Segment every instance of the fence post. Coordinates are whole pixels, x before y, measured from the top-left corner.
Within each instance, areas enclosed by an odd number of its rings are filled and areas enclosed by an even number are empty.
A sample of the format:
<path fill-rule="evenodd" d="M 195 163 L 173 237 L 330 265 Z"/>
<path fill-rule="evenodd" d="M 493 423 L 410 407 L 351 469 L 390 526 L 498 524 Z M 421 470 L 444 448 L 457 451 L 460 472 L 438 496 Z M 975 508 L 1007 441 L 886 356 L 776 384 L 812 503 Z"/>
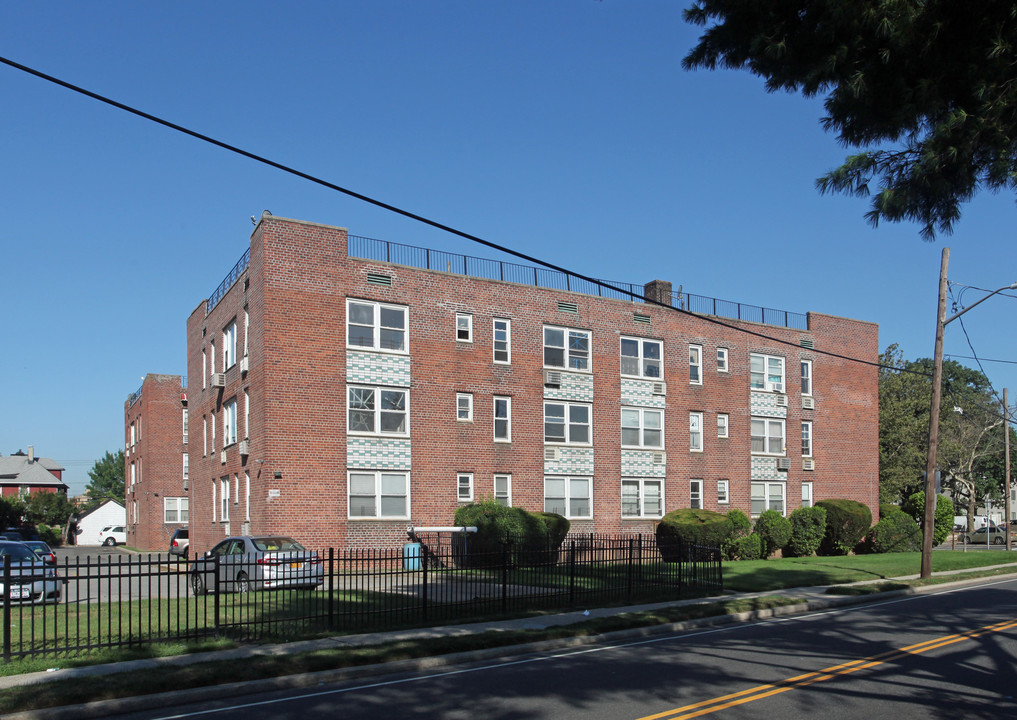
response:
<path fill-rule="evenodd" d="M 334 591 L 335 571 L 335 548 L 330 546 L 328 556 L 328 624 L 330 628 L 335 628 L 335 595 Z"/>
<path fill-rule="evenodd" d="M 4 588 L 3 609 L 4 622 L 3 637 L 3 654 L 5 662 L 10 662 L 12 658 L 11 637 L 11 558 L 8 554 L 3 557 L 3 584 Z"/>
<path fill-rule="evenodd" d="M 575 541 L 573 538 L 570 542 L 569 555 L 569 606 L 571 607 L 575 605 L 575 584 L 576 562 L 576 546 Z"/>
<path fill-rule="evenodd" d="M 214 601 L 213 599 L 214 614 L 213 627 L 218 631 L 220 627 L 220 556 L 215 554 L 213 563 L 214 573 L 214 579 L 213 583 L 214 591 Z"/>
<path fill-rule="evenodd" d="M 633 537 L 628 537 L 628 550 L 627 573 L 627 596 L 631 599 L 632 593 L 634 562 L 634 546 Z"/>
<path fill-rule="evenodd" d="M 506 536 L 502 546 L 502 592 L 501 605 L 503 614 L 507 614 L 508 596 L 507 588 L 508 584 L 509 550 L 510 539 Z"/>
<path fill-rule="evenodd" d="M 422 572 L 422 589 L 421 604 L 422 619 L 427 621 L 428 599 L 428 559 L 424 553 L 422 546 L 422 551 L 420 554 L 420 561 Z"/>

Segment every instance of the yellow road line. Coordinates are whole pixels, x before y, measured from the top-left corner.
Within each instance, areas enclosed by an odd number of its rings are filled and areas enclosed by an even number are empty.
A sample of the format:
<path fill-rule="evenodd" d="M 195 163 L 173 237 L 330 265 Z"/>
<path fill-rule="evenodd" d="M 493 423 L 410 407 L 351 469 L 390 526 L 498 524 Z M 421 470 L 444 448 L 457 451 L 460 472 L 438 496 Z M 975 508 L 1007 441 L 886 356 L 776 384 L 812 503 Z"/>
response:
<path fill-rule="evenodd" d="M 848 662 L 789 678 L 776 683 L 761 685 L 741 691 L 643 717 L 637 720 L 687 720 L 813 684 L 877 666 L 908 655 L 915 655 L 990 633 L 1017 627 L 1017 620 L 1007 620 L 970 631 L 941 637 L 878 654 L 873 656 Z"/>

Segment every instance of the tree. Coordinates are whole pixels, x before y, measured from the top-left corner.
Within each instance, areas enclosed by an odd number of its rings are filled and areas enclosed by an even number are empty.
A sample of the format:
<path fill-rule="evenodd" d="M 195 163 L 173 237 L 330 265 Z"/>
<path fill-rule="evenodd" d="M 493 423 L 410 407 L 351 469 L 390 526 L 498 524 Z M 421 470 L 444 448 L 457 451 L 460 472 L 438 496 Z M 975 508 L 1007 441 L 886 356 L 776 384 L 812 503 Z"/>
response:
<path fill-rule="evenodd" d="M 42 524 L 56 526 L 61 526 L 65 525 L 69 517 L 76 510 L 74 506 L 63 492 L 33 492 L 24 500 L 24 516 L 31 524 Z"/>
<path fill-rule="evenodd" d="M 125 485 L 124 474 L 125 462 L 123 450 L 118 450 L 115 454 L 107 451 L 103 457 L 96 461 L 92 468 L 88 472 L 90 481 L 86 488 L 89 509 L 108 499 L 113 499 L 122 503 L 125 495 Z"/>
<path fill-rule="evenodd" d="M 753 0 L 696 0 L 685 12 L 686 21 L 707 28 L 682 62 L 684 69 L 744 68 L 764 79 L 767 91 L 801 92 L 804 97 L 823 95 L 827 116 L 820 122 L 847 147 L 862 149 L 816 182 L 821 191 L 873 197 L 866 217 L 874 227 L 880 220 L 920 222 L 922 238 L 932 240 L 937 231 L 949 234 L 960 216 L 959 205 L 970 200 L 979 189 L 1017 191 L 1017 89 L 1013 69 L 1017 61 L 1017 7 L 1012 1 L 984 0 L 976 8 L 949 0 L 795 0 L 777 3 Z M 879 190 L 869 192 L 874 180 Z"/>

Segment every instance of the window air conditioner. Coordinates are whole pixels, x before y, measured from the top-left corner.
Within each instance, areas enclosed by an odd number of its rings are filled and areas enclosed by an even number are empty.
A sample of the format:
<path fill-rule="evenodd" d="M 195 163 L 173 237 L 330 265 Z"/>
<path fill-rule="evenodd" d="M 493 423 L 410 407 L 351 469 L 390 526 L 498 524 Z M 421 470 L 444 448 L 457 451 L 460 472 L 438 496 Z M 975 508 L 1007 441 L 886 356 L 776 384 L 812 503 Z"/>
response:
<path fill-rule="evenodd" d="M 246 355 L 241 358 L 240 363 L 240 369 L 241 373 L 245 373 L 246 374 L 249 370 L 249 357 Z"/>
<path fill-rule="evenodd" d="M 189 480 L 185 479 L 183 482 L 183 491 L 188 493 L 189 489 Z"/>
<path fill-rule="evenodd" d="M 788 399 L 787 395 L 780 394 L 777 395 L 775 400 L 778 407 L 788 407 Z"/>
<path fill-rule="evenodd" d="M 814 459 L 806 458 L 802 460 L 803 470 L 808 471 L 814 471 Z"/>
<path fill-rule="evenodd" d="M 249 441 L 245 439 L 239 441 L 239 454 L 243 456 L 249 456 Z"/>
<path fill-rule="evenodd" d="M 786 471 L 790 470 L 791 466 L 791 460 L 787 458 L 777 458 L 777 470 L 782 471 Z"/>
<path fill-rule="evenodd" d="M 214 388 L 225 388 L 226 382 L 226 377 L 225 373 L 213 373 L 211 377 L 211 386 Z"/>
<path fill-rule="evenodd" d="M 657 395 L 666 395 L 666 382 L 654 382 L 652 386 L 652 394 Z"/>
<path fill-rule="evenodd" d="M 809 396 L 802 397 L 802 405 L 803 409 L 807 409 L 811 410 L 815 409 L 815 401 L 813 397 Z"/>
<path fill-rule="evenodd" d="M 545 371 L 544 376 L 544 385 L 558 387 L 560 387 L 562 380 L 562 374 L 558 371 Z"/>
<path fill-rule="evenodd" d="M 546 447 L 544 450 L 544 461 L 555 461 L 559 460 L 559 448 L 555 447 Z"/>
<path fill-rule="evenodd" d="M 221 452 L 221 464 L 226 464 L 227 460 L 227 452 L 224 448 Z"/>

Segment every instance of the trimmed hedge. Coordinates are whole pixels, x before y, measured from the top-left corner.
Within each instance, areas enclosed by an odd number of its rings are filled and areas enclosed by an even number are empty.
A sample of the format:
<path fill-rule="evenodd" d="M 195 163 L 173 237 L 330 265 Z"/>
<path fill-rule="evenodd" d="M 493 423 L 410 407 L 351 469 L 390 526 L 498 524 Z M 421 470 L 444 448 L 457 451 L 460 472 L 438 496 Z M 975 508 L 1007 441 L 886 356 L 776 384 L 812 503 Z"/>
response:
<path fill-rule="evenodd" d="M 820 506 L 798 508 L 789 515 L 791 526 L 791 535 L 785 550 L 785 555 L 800 557 L 812 556 L 819 548 L 825 534 L 826 526 L 826 509 Z"/>
<path fill-rule="evenodd" d="M 847 499 L 826 499 L 818 501 L 815 505 L 826 509 L 826 530 L 822 541 L 818 549 L 818 554 L 826 556 L 846 555 L 856 546 L 870 528 L 872 516 L 869 507 L 863 503 Z"/>
<path fill-rule="evenodd" d="M 760 560 L 763 556 L 763 548 L 764 546 L 762 538 L 758 533 L 752 533 L 733 542 L 732 549 L 732 559 L 737 560 Z"/>
<path fill-rule="evenodd" d="M 476 567 L 487 564 L 501 565 L 503 545 L 507 538 L 511 541 L 509 562 L 513 565 L 530 565 L 546 563 L 554 560 L 570 526 L 570 522 L 562 516 L 549 513 L 533 513 L 517 507 L 507 507 L 493 500 L 485 500 L 456 508 L 454 524 L 458 526 L 477 526 L 477 533 L 464 540 L 469 553 L 462 549 L 456 553 L 456 563 L 464 567 Z"/>
<path fill-rule="evenodd" d="M 900 510 L 890 512 L 871 528 L 856 550 L 865 553 L 907 552 L 920 550 L 922 543 L 922 533 L 918 525 L 911 516 Z"/>
<path fill-rule="evenodd" d="M 792 527 L 790 521 L 781 514 L 775 510 L 765 510 L 758 517 L 755 526 L 755 533 L 760 536 L 762 543 L 762 551 L 764 560 L 786 546 L 791 536 Z"/>
<path fill-rule="evenodd" d="M 954 507 L 952 500 L 944 495 L 938 495 L 934 514 L 933 545 L 942 544 L 949 535 L 953 527 Z M 902 504 L 901 510 L 912 518 L 921 529 L 924 525 L 925 501 L 925 494 L 923 490 L 910 495 Z"/>
<path fill-rule="evenodd" d="M 733 531 L 732 522 L 726 515 L 708 510 L 682 508 L 667 513 L 656 527 L 657 543 L 665 562 L 676 562 L 681 560 L 680 549 L 684 544 L 693 544 L 711 547 L 722 547 L 731 536 Z"/>
<path fill-rule="evenodd" d="M 725 514 L 732 526 L 732 532 L 729 538 L 723 543 L 722 548 L 725 556 L 729 559 L 735 559 L 735 547 L 738 541 L 743 538 L 748 536 L 752 531 L 752 523 L 749 517 L 744 511 L 737 509 L 732 509 Z"/>

